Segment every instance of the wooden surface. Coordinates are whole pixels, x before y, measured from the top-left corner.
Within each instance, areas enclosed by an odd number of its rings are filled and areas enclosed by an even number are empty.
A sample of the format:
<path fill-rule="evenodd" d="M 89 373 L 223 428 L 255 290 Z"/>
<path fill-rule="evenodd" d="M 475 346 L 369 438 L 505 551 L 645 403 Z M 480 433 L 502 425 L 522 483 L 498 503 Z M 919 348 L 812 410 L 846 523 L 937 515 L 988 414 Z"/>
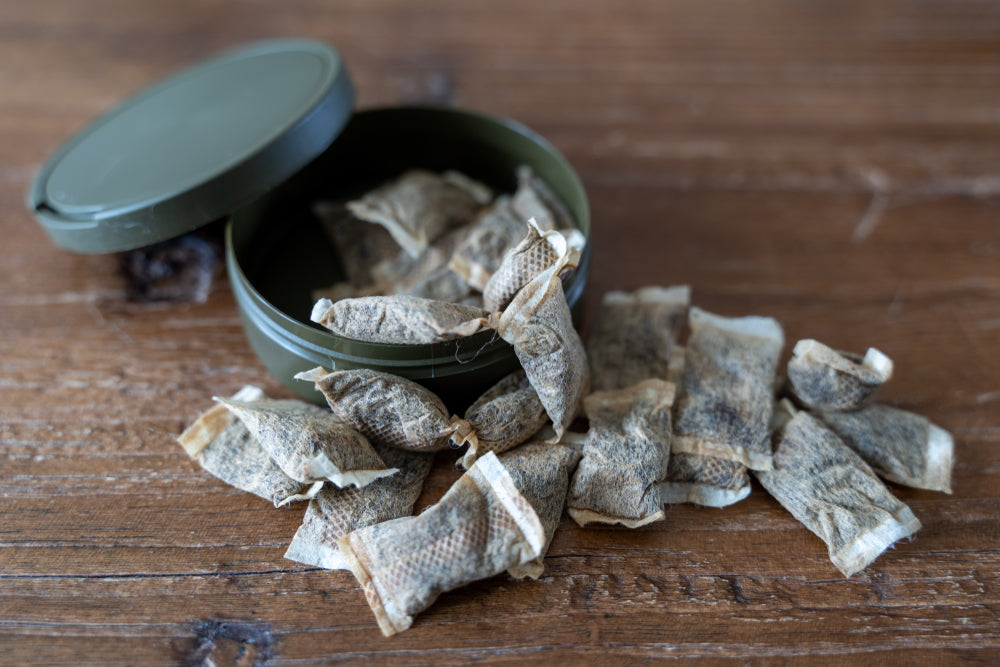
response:
<path fill-rule="evenodd" d="M 700 656 L 725 664 L 762 660 L 841 663 L 994 662 L 1000 657 L 1000 46 L 1000 6 L 993 2 L 593 1 L 450 3 L 437 1 L 151 2 L 0 1 L 0 631 L 0 664 L 143 665 L 213 660 L 218 664 L 301 664 L 371 660 L 383 664 L 524 663 L 603 664 Z M 892 488 L 923 522 L 923 530 L 847 581 L 833 568 L 821 543 L 757 486 L 747 501 L 723 510 L 675 505 L 663 521 L 639 530 L 579 529 L 564 519 L 539 581 L 515 582 L 503 575 L 445 595 L 405 633 L 385 641 L 350 573 L 313 570 L 282 558 L 304 506 L 279 510 L 214 480 L 186 457 L 173 437 L 218 395 L 252 382 L 286 396 L 246 345 L 226 278 L 219 275 L 205 303 L 130 303 L 115 256 L 77 256 L 54 247 L 24 208 L 25 192 L 44 159 L 88 120 L 160 76 L 248 39 L 287 34 L 326 39 L 340 47 L 360 92 L 360 106 L 418 101 L 447 103 L 516 118 L 543 133 L 571 160 L 587 186 L 593 211 L 595 252 L 587 300 L 592 307 L 607 289 L 689 282 L 697 305 L 726 315 L 767 314 L 783 322 L 789 342 L 812 336 L 848 350 L 877 345 L 897 362 L 885 401 L 926 415 L 956 435 L 955 495 Z M 457 474 L 440 464 L 419 505 L 433 503 Z"/>

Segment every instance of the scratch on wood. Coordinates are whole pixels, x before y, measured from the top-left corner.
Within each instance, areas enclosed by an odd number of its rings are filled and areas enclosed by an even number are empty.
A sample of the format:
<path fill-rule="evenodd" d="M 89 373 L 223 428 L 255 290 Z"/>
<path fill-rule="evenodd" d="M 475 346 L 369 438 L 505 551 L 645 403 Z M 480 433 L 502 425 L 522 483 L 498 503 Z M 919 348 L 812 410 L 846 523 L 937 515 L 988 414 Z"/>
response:
<path fill-rule="evenodd" d="M 718 575 L 720 579 L 728 583 L 731 592 L 736 603 L 741 604 L 747 604 L 751 601 L 746 598 L 743 588 L 736 575 Z"/>
<path fill-rule="evenodd" d="M 646 573 L 642 573 L 640 576 L 642 580 L 649 584 L 652 589 L 652 592 L 657 595 L 660 595 L 662 592 L 661 586 L 655 581 Z"/>
<path fill-rule="evenodd" d="M 691 600 L 697 599 L 698 596 L 694 586 L 694 578 L 691 576 L 686 574 L 682 574 L 681 577 L 684 583 L 684 592 Z"/>
<path fill-rule="evenodd" d="M 56 294 L 6 294 L 0 297 L 0 307 L 39 307 L 83 303 L 90 303 L 102 300 L 121 300 L 125 295 L 125 290 L 119 289 L 96 289 L 82 292 L 75 292 L 69 291 Z"/>
<path fill-rule="evenodd" d="M 400 96 L 404 102 L 412 103 L 450 104 L 454 102 L 457 84 L 453 73 L 442 69 L 436 69 L 428 72 L 403 79 L 400 83 Z"/>
<path fill-rule="evenodd" d="M 886 315 L 889 316 L 895 315 L 902 307 L 905 298 L 904 293 L 902 288 L 898 288 L 894 293 L 893 297 L 887 308 Z"/>
<path fill-rule="evenodd" d="M 979 404 L 990 402 L 1000 399 L 1000 391 L 993 391 L 989 392 L 981 393 L 976 396 L 976 402 Z"/>
<path fill-rule="evenodd" d="M 40 168 L 37 164 L 30 167 L 4 167 L 0 168 L 0 182 L 16 184 L 26 183 L 30 183 Z"/>
<path fill-rule="evenodd" d="M 975 339 L 968 330 L 966 320 L 953 308 L 949 308 L 948 311 L 956 325 L 957 330 L 960 336 L 964 339 L 979 361 L 983 361 L 992 358 L 990 354 L 984 352 Z"/>
<path fill-rule="evenodd" d="M 600 640 L 600 630 L 599 626 L 596 621 L 591 621 L 588 626 L 588 631 L 587 644 L 597 644 Z"/>
<path fill-rule="evenodd" d="M 217 665 L 232 665 L 242 667 L 262 667 L 268 664 L 273 656 L 273 647 L 276 642 L 272 630 L 269 625 L 229 621 L 211 620 L 196 623 L 194 627 L 196 642 L 184 663 L 193 667 L 207 667 Z"/>
<path fill-rule="evenodd" d="M 107 327 L 122 342 L 130 346 L 134 346 L 136 341 L 116 323 L 106 318 L 95 302 L 87 302 L 86 306 L 96 317 L 99 323 Z"/>
<path fill-rule="evenodd" d="M 889 193 L 890 180 L 886 174 L 877 168 L 870 168 L 863 171 L 863 176 L 872 188 L 872 197 L 869 204 L 856 225 L 852 233 L 851 240 L 856 243 L 862 242 L 868 238 L 880 222 L 882 215 L 888 206 L 890 198 Z"/>

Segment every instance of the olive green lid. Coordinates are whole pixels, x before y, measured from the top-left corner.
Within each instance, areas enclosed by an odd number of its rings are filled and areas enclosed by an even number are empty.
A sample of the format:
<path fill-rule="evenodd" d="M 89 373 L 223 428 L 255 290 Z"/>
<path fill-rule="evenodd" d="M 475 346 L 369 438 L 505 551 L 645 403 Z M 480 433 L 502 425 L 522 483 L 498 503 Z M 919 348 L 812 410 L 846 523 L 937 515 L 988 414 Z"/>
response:
<path fill-rule="evenodd" d="M 182 234 L 225 216 L 284 181 L 328 148 L 351 116 L 354 98 L 353 88 L 337 51 L 323 43 L 305 40 L 276 40 L 251 44 L 187 70 L 136 95 L 86 128 L 52 157 L 37 176 L 29 196 L 29 204 L 56 244 L 77 252 L 115 252 L 142 246 Z"/>

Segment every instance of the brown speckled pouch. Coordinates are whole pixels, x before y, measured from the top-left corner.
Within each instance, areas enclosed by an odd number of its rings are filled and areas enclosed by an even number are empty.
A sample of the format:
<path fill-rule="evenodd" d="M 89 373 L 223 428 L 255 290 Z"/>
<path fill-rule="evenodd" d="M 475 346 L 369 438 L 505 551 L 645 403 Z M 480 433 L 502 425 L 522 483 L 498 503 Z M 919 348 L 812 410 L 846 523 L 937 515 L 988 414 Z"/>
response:
<path fill-rule="evenodd" d="M 783 344 L 783 331 L 773 318 L 757 317 L 728 318 L 711 314 L 698 308 L 691 308 L 689 315 L 691 334 L 685 347 L 683 380 L 678 403 L 672 451 L 731 459 L 755 470 L 766 470 L 771 468 L 770 421 L 776 368 Z"/>
<path fill-rule="evenodd" d="M 450 268 L 450 262 L 456 249 L 470 233 L 469 226 L 461 226 L 447 232 L 423 249 L 418 256 L 413 257 L 405 250 L 399 250 L 394 257 L 382 261 L 371 267 L 371 274 L 380 294 L 397 294 L 423 297 L 446 301 L 456 301 L 470 294 L 472 290 L 462 277 Z"/>
<path fill-rule="evenodd" d="M 952 435 L 920 415 L 885 405 L 874 404 L 855 412 L 840 413 L 830 412 L 816 414 L 882 477 L 905 486 L 951 493 L 951 477 L 954 455 L 954 441 Z"/>
<path fill-rule="evenodd" d="M 787 383 L 792 395 L 808 408 L 825 411 L 849 411 L 862 408 L 892 375 L 893 363 L 886 355 L 874 348 L 870 348 L 864 356 L 835 350 L 813 339 L 805 339 L 797 342 L 787 366 Z"/>
<path fill-rule="evenodd" d="M 358 218 L 384 226 L 399 245 L 413 257 L 418 257 L 427 246 L 451 228 L 469 223 L 492 198 L 492 191 L 486 186 L 455 172 L 438 174 L 423 170 L 410 170 L 396 179 L 367 193 L 359 199 L 348 203 L 347 208 Z"/>
<path fill-rule="evenodd" d="M 574 328 L 559 276 L 561 270 L 578 261 L 579 253 L 567 244 L 558 260 L 523 287 L 495 322 L 491 324 L 502 338 L 512 345 L 529 381 L 553 423 L 557 439 L 561 437 L 578 412 L 582 398 L 589 388 L 589 370 L 585 350 L 578 334 Z"/>
<path fill-rule="evenodd" d="M 408 379 L 382 372 L 365 369 L 328 372 L 318 367 L 309 371 L 297 374 L 296 379 L 313 381 L 317 389 L 323 393 L 335 415 L 361 432 L 375 445 L 386 445 L 414 451 L 437 451 L 448 447 L 452 435 L 463 426 L 462 420 L 450 420 L 445 404 L 436 395 L 424 387 Z"/>
<path fill-rule="evenodd" d="M 659 483 L 666 475 L 670 452 L 671 430 L 671 410 L 675 393 L 674 385 L 664 380 L 646 380 L 628 388 L 614 391 L 592 393 L 583 400 L 591 426 L 581 448 L 583 456 L 573 478 L 567 503 L 570 516 L 581 526 L 590 523 L 619 524 L 635 528 L 663 518 L 664 514 L 659 492 Z"/>
<path fill-rule="evenodd" d="M 401 251 L 399 245 L 383 226 L 358 219 L 351 214 L 343 203 L 321 201 L 313 205 L 312 212 L 320 220 L 324 233 L 337 252 L 344 274 L 342 278 L 356 290 L 370 292 L 375 280 L 372 274 L 372 268 L 399 255 Z"/>
<path fill-rule="evenodd" d="M 548 418 L 535 390 L 531 387 L 523 370 L 518 370 L 502 379 L 487 391 L 469 407 L 464 416 L 467 426 L 456 433 L 453 439 L 456 445 L 468 444 L 468 448 L 458 463 L 467 470 L 477 458 L 490 451 L 501 453 L 526 441 L 538 432 L 547 422 Z"/>
<path fill-rule="evenodd" d="M 303 493 L 305 486 L 287 475 L 273 462 L 268 454 L 240 420 L 221 405 L 216 405 L 200 415 L 177 439 L 189 456 L 197 461 L 204 470 L 232 486 L 270 501 L 277 507 L 292 501 L 311 497 L 310 493 Z M 264 399 L 264 393 L 257 387 L 245 386 L 233 396 L 234 400 L 250 401 Z M 321 485 L 313 485 L 312 493 L 318 492 Z"/>
<path fill-rule="evenodd" d="M 819 420 L 803 411 L 793 415 L 780 431 L 772 470 L 754 472 L 764 488 L 796 518 L 826 543 L 832 563 L 847 577 L 865 568 L 893 543 L 916 532 L 921 524 L 907 506 L 894 497 L 866 463 Z"/>
<path fill-rule="evenodd" d="M 542 554 L 527 563 L 512 565 L 507 572 L 515 578 L 539 578 L 544 570 L 543 559 L 562 517 L 571 477 L 581 455 L 575 448 L 566 445 L 547 443 L 538 441 L 521 445 L 498 456 L 499 460 L 510 475 L 517 489 L 535 511 L 544 529 L 545 543 Z"/>
<path fill-rule="evenodd" d="M 527 219 L 516 214 L 512 208 L 510 196 L 500 196 L 471 224 L 463 240 L 459 243 L 449 261 L 449 267 L 469 286 L 482 292 L 490 279 L 500 266 L 504 257 L 523 237 Z"/>
<path fill-rule="evenodd" d="M 565 233 L 558 231 L 541 231 L 533 219 L 527 222 L 527 235 L 503 257 L 501 264 L 483 289 L 483 297 L 484 307 L 492 312 L 498 312 L 504 310 L 520 290 L 545 270 L 562 260 L 559 270 L 559 276 L 577 267 L 579 256 L 584 244 L 584 238 L 580 230 L 571 230 Z"/>
<path fill-rule="evenodd" d="M 428 344 L 450 340 L 474 334 L 486 325 L 488 313 L 480 308 L 418 297 L 400 295 L 396 296 L 375 296 L 347 299 L 334 302 L 324 299 L 317 301 L 313 308 L 311 319 L 334 333 L 344 337 L 367 342 L 395 344 Z"/>
<path fill-rule="evenodd" d="M 399 470 L 397 474 L 378 479 L 362 488 L 351 487 L 340 489 L 328 486 L 309 502 L 302 525 L 295 534 L 285 554 L 285 558 L 299 562 L 329 569 L 349 569 L 337 545 L 339 540 L 354 530 L 411 514 L 431 467 L 433 454 L 410 452 L 391 447 L 375 446 L 385 464 Z"/>
<path fill-rule="evenodd" d="M 409 628 L 415 615 L 429 607 L 442 593 L 528 563 L 541 557 L 547 543 L 544 527 L 528 500 L 521 495 L 512 478 L 493 452 L 479 459 L 448 491 L 438 502 L 416 517 L 406 517 L 356 530 L 339 541 L 339 549 L 364 590 L 366 598 L 384 635 L 390 636 Z"/>
<path fill-rule="evenodd" d="M 573 228 L 573 219 L 565 205 L 562 201 L 543 180 L 534 174 L 530 167 L 523 165 L 517 169 L 518 187 L 511 200 L 511 207 L 522 221 L 534 218 L 540 229 L 544 231 L 555 229 L 560 230 L 567 230 Z"/>
<path fill-rule="evenodd" d="M 690 302 L 690 289 L 687 285 L 663 288 L 652 286 L 642 288 L 631 293 L 612 291 L 605 294 L 587 348 L 590 365 L 592 387 L 595 392 L 625 388 L 648 378 L 668 379 L 671 357 Z"/>
<path fill-rule="evenodd" d="M 308 484 L 320 481 L 328 481 L 339 487 L 351 485 L 362 487 L 376 479 L 391 475 L 397 471 L 387 467 L 363 435 L 338 419 L 327 409 L 298 400 L 263 399 L 254 401 L 240 401 L 219 398 L 215 399 L 239 418 L 279 468 L 286 474 L 297 481 Z"/>
<path fill-rule="evenodd" d="M 660 494 L 663 504 L 689 503 L 713 507 L 724 507 L 735 503 L 747 497 L 751 491 L 751 483 L 745 466 L 735 461 L 715 457 L 683 453 L 671 453 L 666 479 L 660 485 Z"/>

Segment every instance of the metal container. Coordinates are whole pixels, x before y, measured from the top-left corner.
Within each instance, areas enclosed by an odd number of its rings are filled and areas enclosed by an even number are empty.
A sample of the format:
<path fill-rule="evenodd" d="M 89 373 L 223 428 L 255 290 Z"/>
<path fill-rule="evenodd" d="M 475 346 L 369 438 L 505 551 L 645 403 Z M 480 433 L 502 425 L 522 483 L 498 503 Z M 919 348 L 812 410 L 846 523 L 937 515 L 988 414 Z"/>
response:
<path fill-rule="evenodd" d="M 128 100 L 70 140 L 41 170 L 29 195 L 29 205 L 55 242 L 77 252 L 116 252 L 169 238 L 227 216 L 226 258 L 230 279 L 249 342 L 269 370 L 296 394 L 319 403 L 323 399 L 309 384 L 292 379 L 295 373 L 320 365 L 329 369 L 372 368 L 414 379 L 438 393 L 454 409 L 459 409 L 518 365 L 511 347 L 490 332 L 436 345 L 394 345 L 365 343 L 337 336 L 309 322 L 311 291 L 341 279 L 336 255 L 309 209 L 316 200 L 347 199 L 417 166 L 437 171 L 456 169 L 505 193 L 516 189 L 516 167 L 527 164 L 561 197 L 587 239 L 579 267 L 564 280 L 568 304 L 579 308 L 590 264 L 590 226 L 588 204 L 582 184 L 568 162 L 543 138 L 516 122 L 451 108 L 411 107 L 373 109 L 352 113 L 354 91 L 338 53 L 326 44 L 305 40 L 276 40 L 249 45 L 187 70 Z"/>
<path fill-rule="evenodd" d="M 268 369 L 300 395 L 315 401 L 317 394 L 309 384 L 289 380 L 297 372 L 320 365 L 329 369 L 370 368 L 414 379 L 437 393 L 451 406 L 466 404 L 518 365 L 511 347 L 488 331 L 457 341 L 428 345 L 396 345 L 359 342 L 322 330 L 308 320 L 312 304 L 310 293 L 343 277 L 337 274 L 338 261 L 310 209 L 311 203 L 324 198 L 348 199 L 415 166 L 435 170 L 456 169 L 490 185 L 497 191 L 512 191 L 516 188 L 515 168 L 526 163 L 564 200 L 584 234 L 589 237 L 589 215 L 584 189 L 568 162 L 544 139 L 519 124 L 471 112 L 448 108 L 400 107 L 358 111 L 331 147 L 302 173 L 270 195 L 235 213 L 227 229 L 227 266 L 249 341 Z M 564 282 L 570 307 L 580 302 L 589 270 L 590 248 L 587 242 L 578 268 Z"/>

